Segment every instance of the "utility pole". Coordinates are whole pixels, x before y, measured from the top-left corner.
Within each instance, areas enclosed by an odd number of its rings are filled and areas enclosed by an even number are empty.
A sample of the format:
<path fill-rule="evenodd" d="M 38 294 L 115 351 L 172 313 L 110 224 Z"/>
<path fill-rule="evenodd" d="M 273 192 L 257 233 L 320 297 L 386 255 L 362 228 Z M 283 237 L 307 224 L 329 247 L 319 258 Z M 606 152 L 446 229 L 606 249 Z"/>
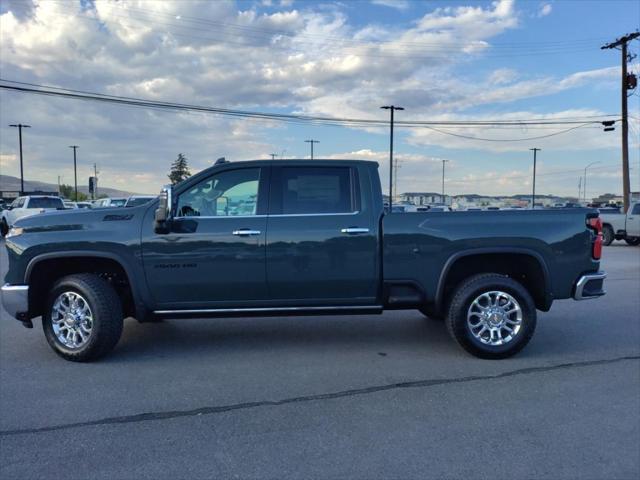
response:
<path fill-rule="evenodd" d="M 640 37 L 640 32 L 636 31 L 635 33 L 628 34 L 611 43 L 602 46 L 601 49 L 618 49 L 619 46 L 621 51 L 622 69 L 621 95 L 622 105 L 622 162 L 623 184 L 623 213 L 627 212 L 629 206 L 630 188 L 628 150 L 628 119 L 627 96 L 627 91 L 629 87 L 627 71 L 627 64 L 629 57 L 627 50 L 628 43 L 636 38 Z"/>
<path fill-rule="evenodd" d="M 442 203 L 446 205 L 445 196 L 445 165 L 449 160 L 442 159 Z"/>
<path fill-rule="evenodd" d="M 268 154 L 270 155 L 272 160 L 274 160 L 276 156 L 279 156 L 275 153 L 270 153 L 272 154 Z"/>
<path fill-rule="evenodd" d="M 30 125 L 22 124 L 18 124 L 11 124 L 10 127 L 14 127 L 18 128 L 19 136 L 19 146 L 20 164 L 20 168 L 21 188 L 20 195 L 24 195 L 24 182 L 23 163 L 23 159 L 22 136 L 22 128 L 31 128 Z"/>
<path fill-rule="evenodd" d="M 393 190 L 397 193 L 398 170 L 401 168 L 401 163 L 396 157 L 394 164 L 394 185 Z"/>
<path fill-rule="evenodd" d="M 92 196 L 92 200 L 94 200 L 99 197 L 98 196 L 98 175 L 99 171 L 97 169 L 97 165 L 98 164 L 94 163 L 94 186 Z"/>
<path fill-rule="evenodd" d="M 76 152 L 77 148 L 80 148 L 76 145 L 73 145 L 68 147 L 73 149 L 74 165 L 74 172 L 75 192 L 75 200 L 77 203 L 78 199 L 78 195 L 77 178 L 77 169 Z"/>
<path fill-rule="evenodd" d="M 586 205 L 587 191 L 587 171 L 589 167 L 598 163 L 602 163 L 600 161 L 596 161 L 587 165 L 584 169 L 584 175 L 583 196 L 583 200 Z"/>
<path fill-rule="evenodd" d="M 306 140 L 305 139 L 305 143 L 310 143 L 311 160 L 315 159 L 314 158 L 314 143 L 320 143 L 318 140 L 310 139 Z"/>
<path fill-rule="evenodd" d="M 537 152 L 542 150 L 539 148 L 532 148 L 529 150 L 533 151 L 534 155 L 533 170 L 533 180 L 532 199 L 531 208 L 535 210 L 535 196 L 536 174 Z"/>
<path fill-rule="evenodd" d="M 578 196 L 577 198 L 579 203 L 581 197 L 582 185 L 582 177 L 579 177 L 578 190 Z"/>
<path fill-rule="evenodd" d="M 390 110 L 390 134 L 389 173 L 389 213 L 393 212 L 392 211 L 393 193 L 393 149 L 394 127 L 394 111 L 396 110 L 401 111 L 405 109 L 402 107 L 391 105 L 380 107 L 381 109 Z"/>

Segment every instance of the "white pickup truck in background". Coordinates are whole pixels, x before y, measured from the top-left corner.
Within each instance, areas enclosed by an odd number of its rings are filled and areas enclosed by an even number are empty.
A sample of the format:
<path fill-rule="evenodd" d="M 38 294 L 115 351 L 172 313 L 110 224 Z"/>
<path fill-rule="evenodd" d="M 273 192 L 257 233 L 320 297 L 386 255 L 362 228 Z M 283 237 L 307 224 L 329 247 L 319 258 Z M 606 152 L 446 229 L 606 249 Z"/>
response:
<path fill-rule="evenodd" d="M 16 221 L 20 218 L 41 213 L 52 210 L 64 210 L 65 206 L 61 198 L 54 196 L 32 195 L 34 196 L 22 196 L 17 198 L 7 207 L 3 210 L 0 216 L 0 232 L 4 237 Z"/>
<path fill-rule="evenodd" d="M 640 202 L 633 202 L 630 206 L 626 214 L 620 213 L 601 213 L 600 215 L 603 225 L 603 245 L 610 245 L 614 239 L 619 240 L 623 239 L 630 245 L 640 245 Z"/>

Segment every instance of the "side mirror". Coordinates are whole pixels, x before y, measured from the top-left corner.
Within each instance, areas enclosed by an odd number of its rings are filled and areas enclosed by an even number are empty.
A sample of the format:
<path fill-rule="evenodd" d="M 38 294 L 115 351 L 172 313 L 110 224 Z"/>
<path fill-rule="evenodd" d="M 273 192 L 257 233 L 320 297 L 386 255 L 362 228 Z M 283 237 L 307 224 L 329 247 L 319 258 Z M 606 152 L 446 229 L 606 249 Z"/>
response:
<path fill-rule="evenodd" d="M 168 233 L 171 219 L 172 197 L 172 186 L 165 186 L 162 190 L 159 196 L 159 202 L 158 207 L 155 212 L 154 225 L 154 232 L 161 234 Z"/>

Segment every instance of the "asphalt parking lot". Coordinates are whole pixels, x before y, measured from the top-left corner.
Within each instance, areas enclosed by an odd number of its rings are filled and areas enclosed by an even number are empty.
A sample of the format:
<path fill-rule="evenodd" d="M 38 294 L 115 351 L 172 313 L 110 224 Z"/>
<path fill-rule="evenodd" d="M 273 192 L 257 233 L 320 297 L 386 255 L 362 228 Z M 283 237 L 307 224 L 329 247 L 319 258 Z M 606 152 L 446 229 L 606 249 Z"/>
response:
<path fill-rule="evenodd" d="M 38 320 L 30 331 L 0 311 L 0 478 L 26 478 L 139 478 L 461 478 L 640 479 L 640 248 L 617 243 L 604 249 L 603 269 L 608 272 L 607 297 L 587 302 L 557 301 L 551 312 L 539 314 L 538 330 L 530 345 L 518 357 L 501 361 L 480 360 L 467 355 L 450 340 L 442 323 L 425 319 L 416 311 L 390 312 L 381 316 L 187 320 L 142 325 L 128 319 L 122 340 L 112 355 L 96 364 L 74 364 L 58 358 L 47 346 Z M 6 270 L 6 255 L 1 244 L 1 275 Z"/>

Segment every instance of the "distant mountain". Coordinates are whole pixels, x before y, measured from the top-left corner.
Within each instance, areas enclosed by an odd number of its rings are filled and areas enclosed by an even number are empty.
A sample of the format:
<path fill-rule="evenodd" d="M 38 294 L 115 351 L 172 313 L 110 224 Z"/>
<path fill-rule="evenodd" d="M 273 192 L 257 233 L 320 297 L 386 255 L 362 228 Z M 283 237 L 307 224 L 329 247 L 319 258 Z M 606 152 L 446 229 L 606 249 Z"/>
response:
<path fill-rule="evenodd" d="M 59 187 L 55 184 L 53 184 L 42 182 L 25 180 L 24 185 L 26 192 L 33 191 L 57 192 Z M 5 175 L 0 175 L 0 191 L 20 191 L 20 179 L 16 177 Z M 101 186 L 99 184 L 98 191 L 99 195 L 107 195 L 110 197 L 127 197 L 131 195 L 135 195 L 135 193 Z M 78 191 L 87 194 L 89 194 L 87 185 L 78 185 Z"/>

